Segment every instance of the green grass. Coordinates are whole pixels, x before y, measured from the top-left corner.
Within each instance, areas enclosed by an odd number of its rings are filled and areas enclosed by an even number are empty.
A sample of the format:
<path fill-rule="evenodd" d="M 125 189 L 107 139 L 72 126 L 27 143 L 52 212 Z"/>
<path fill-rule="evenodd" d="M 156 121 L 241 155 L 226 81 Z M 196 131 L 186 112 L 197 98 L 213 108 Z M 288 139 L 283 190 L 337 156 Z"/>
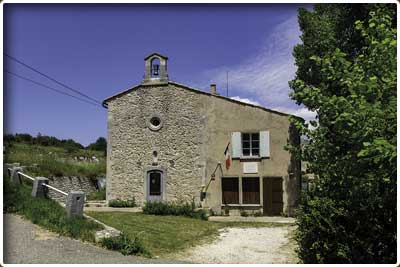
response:
<path fill-rule="evenodd" d="M 16 213 L 31 221 L 35 224 L 39 225 L 47 229 L 65 236 L 88 241 L 94 242 L 94 235 L 96 231 L 103 229 L 101 225 L 83 218 L 77 218 L 69 219 L 64 208 L 60 204 L 53 200 L 45 198 L 36 198 L 31 196 L 32 185 L 24 184 L 17 188 L 11 185 L 7 177 L 4 178 L 4 194 L 3 211 L 9 213 Z"/>
<path fill-rule="evenodd" d="M 218 222 L 199 220 L 181 216 L 166 216 L 149 215 L 141 213 L 115 212 L 88 212 L 89 215 L 117 229 L 122 231 L 128 236 L 132 238 L 138 237 L 142 240 L 145 247 L 154 255 L 163 255 L 180 251 L 180 250 L 215 239 L 218 235 L 218 230 L 227 227 L 279 227 L 283 224 L 271 223 L 247 222 Z"/>
<path fill-rule="evenodd" d="M 45 146 L 24 144 L 22 143 L 13 143 L 6 152 L 4 162 L 12 163 L 16 162 L 21 163 L 22 166 L 29 166 L 25 171 L 29 174 L 47 177 L 56 176 L 72 176 L 87 177 L 92 179 L 96 179 L 96 177 L 105 175 L 106 171 L 106 161 L 102 152 L 81 149 L 76 151 L 68 152 L 65 148 Z M 79 161 L 75 161 L 74 157 L 84 156 L 89 157 L 95 156 L 99 159 L 99 163 Z"/>

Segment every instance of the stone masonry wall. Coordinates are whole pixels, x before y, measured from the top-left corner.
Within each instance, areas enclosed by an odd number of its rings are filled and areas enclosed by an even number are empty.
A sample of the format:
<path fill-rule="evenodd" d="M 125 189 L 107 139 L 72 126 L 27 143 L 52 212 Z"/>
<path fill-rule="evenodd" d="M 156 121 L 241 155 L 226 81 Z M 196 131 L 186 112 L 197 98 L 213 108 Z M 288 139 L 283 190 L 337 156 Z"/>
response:
<path fill-rule="evenodd" d="M 53 177 L 49 179 L 49 185 L 50 185 L 58 189 L 67 193 L 71 191 L 82 191 L 87 194 L 86 195 L 92 192 L 96 191 L 96 187 L 94 183 L 88 178 L 84 177 Z M 49 189 L 49 197 L 58 201 L 65 202 L 66 198 L 64 195 L 57 192 L 53 190 Z"/>
<path fill-rule="evenodd" d="M 107 180 L 107 200 L 116 199 L 129 199 L 133 197 L 140 206 L 146 201 L 145 185 L 147 168 L 151 167 L 153 162 L 153 151 L 157 151 L 158 155 L 157 167 L 163 167 L 166 171 L 166 195 L 164 200 L 171 201 L 192 201 L 194 196 L 199 196 L 205 170 L 205 157 L 206 129 L 205 103 L 199 99 L 198 94 L 172 85 L 161 85 L 143 86 L 138 89 L 122 95 L 108 102 L 108 141 Z M 161 118 L 163 125 L 161 129 L 157 131 L 149 130 L 148 123 L 150 118 L 155 115 Z"/>

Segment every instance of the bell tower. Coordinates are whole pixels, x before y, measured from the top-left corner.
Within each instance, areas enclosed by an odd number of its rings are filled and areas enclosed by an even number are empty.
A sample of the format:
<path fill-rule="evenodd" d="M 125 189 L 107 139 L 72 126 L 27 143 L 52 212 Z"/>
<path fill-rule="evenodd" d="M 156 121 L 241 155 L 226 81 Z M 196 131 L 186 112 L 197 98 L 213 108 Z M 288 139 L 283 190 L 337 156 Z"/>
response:
<path fill-rule="evenodd" d="M 144 79 L 142 83 L 144 84 L 163 83 L 168 83 L 169 77 L 168 79 L 167 67 L 167 63 L 168 57 L 162 55 L 157 53 L 153 53 L 145 58 L 145 70 Z"/>

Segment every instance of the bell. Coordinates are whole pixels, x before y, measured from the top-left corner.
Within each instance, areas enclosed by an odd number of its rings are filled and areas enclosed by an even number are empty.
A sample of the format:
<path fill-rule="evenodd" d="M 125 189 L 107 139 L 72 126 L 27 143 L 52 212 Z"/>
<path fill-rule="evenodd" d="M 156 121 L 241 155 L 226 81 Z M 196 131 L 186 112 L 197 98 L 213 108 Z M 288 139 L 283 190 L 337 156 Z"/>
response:
<path fill-rule="evenodd" d="M 158 64 L 154 64 L 153 67 L 153 75 L 158 76 L 159 74 L 159 65 Z"/>

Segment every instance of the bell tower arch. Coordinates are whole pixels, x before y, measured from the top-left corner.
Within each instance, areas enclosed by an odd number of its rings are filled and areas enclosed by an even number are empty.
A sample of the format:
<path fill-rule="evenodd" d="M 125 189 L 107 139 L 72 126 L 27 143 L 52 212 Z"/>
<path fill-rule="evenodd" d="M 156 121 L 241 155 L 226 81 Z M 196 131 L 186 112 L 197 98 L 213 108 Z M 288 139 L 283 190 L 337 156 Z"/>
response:
<path fill-rule="evenodd" d="M 164 83 L 167 83 L 169 79 L 167 71 L 167 63 L 168 57 L 162 55 L 157 53 L 153 53 L 145 58 L 145 72 L 144 77 L 143 84 Z"/>

